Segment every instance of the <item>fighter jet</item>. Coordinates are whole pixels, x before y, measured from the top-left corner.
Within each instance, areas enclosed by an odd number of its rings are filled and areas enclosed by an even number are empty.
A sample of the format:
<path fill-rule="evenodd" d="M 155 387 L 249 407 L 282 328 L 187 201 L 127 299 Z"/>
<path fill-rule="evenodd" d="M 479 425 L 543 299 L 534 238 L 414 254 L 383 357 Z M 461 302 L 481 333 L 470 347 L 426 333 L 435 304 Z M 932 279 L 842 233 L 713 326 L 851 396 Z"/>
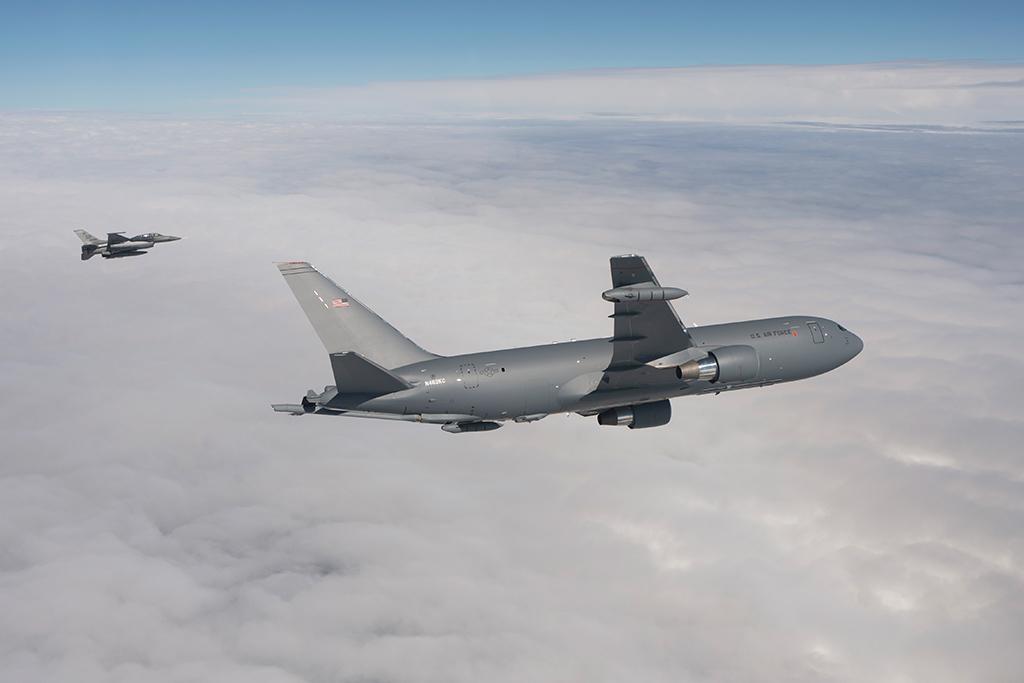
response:
<path fill-rule="evenodd" d="M 141 255 L 158 243 L 176 241 L 182 239 L 179 237 L 153 232 L 136 235 L 132 237 L 125 237 L 123 232 L 115 232 L 107 233 L 107 241 L 100 240 L 85 230 L 78 229 L 74 230 L 83 243 L 81 254 L 81 259 L 86 260 L 98 254 L 107 259 Z"/>
<path fill-rule="evenodd" d="M 672 416 L 669 398 L 717 394 L 809 378 L 833 370 L 854 358 L 863 349 L 862 339 L 841 325 L 821 316 L 796 315 L 703 326 L 684 327 L 670 302 L 688 295 L 683 289 L 662 286 L 642 256 L 624 255 L 611 258 L 612 288 L 601 294 L 612 306 L 612 337 L 449 356 L 432 354 L 411 341 L 339 286 L 305 262 L 278 263 L 278 267 L 329 354 L 335 382 L 320 392 L 310 390 L 299 404 L 273 404 L 274 411 L 296 415 L 312 414 L 386 419 L 438 424 L 448 433 L 491 431 L 508 422 L 533 422 L 553 414 L 570 413 L 596 417 L 599 424 L 637 429 L 666 425 Z"/>

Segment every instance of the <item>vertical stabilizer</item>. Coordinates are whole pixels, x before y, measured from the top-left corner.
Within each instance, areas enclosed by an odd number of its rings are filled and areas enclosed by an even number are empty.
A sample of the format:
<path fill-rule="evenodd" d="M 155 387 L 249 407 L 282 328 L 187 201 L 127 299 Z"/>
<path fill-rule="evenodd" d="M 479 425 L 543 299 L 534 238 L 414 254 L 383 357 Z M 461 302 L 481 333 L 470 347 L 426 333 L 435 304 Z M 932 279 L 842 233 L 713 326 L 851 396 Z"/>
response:
<path fill-rule="evenodd" d="M 355 352 L 386 369 L 391 369 L 437 357 L 417 345 L 306 262 L 288 262 L 276 264 L 326 349 L 331 354 Z"/>
<path fill-rule="evenodd" d="M 90 233 L 82 229 L 77 229 L 73 231 L 80 239 L 84 245 L 97 246 L 103 243 Z"/>

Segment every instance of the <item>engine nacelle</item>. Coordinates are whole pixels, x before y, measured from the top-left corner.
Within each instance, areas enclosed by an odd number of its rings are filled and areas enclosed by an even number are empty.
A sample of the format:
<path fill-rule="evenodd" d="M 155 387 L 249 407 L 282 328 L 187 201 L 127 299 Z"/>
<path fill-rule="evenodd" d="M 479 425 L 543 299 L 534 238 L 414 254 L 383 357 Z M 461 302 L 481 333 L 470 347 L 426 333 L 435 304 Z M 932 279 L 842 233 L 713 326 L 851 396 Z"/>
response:
<path fill-rule="evenodd" d="M 757 378 L 759 371 L 759 358 L 755 348 L 745 345 L 720 347 L 710 352 L 707 357 L 699 360 L 692 360 L 677 367 L 676 374 L 679 379 L 717 383 L 729 383 L 750 381 Z"/>
<path fill-rule="evenodd" d="M 669 400 L 662 400 L 657 402 L 612 408 L 597 415 L 599 424 L 607 426 L 627 426 L 631 429 L 635 429 L 662 426 L 668 423 L 671 418 L 671 405 Z"/>

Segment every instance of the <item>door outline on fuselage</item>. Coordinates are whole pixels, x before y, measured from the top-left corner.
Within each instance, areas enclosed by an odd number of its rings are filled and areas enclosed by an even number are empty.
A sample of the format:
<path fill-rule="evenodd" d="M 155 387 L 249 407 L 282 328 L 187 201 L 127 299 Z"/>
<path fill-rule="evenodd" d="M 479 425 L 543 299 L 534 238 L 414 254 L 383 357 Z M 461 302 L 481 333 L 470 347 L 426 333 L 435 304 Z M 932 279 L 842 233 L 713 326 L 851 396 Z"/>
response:
<path fill-rule="evenodd" d="M 807 325 L 810 331 L 813 342 L 817 344 L 824 343 L 824 337 L 821 330 L 819 323 L 815 322 L 808 322 Z"/>
<path fill-rule="evenodd" d="M 464 364 L 459 366 L 459 374 L 465 389 L 476 389 L 479 385 L 479 376 L 476 369 L 475 364 Z"/>

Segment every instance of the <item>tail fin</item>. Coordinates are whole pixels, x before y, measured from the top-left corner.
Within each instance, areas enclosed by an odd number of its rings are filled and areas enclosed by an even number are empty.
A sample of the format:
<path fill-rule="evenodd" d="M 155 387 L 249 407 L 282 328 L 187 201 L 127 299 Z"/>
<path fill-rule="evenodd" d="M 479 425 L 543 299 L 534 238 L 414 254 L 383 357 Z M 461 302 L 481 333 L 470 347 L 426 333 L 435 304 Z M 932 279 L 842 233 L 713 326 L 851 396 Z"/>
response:
<path fill-rule="evenodd" d="M 327 351 L 331 354 L 354 352 L 386 369 L 391 369 L 437 357 L 414 343 L 306 262 L 279 263 L 278 267 Z"/>
<path fill-rule="evenodd" d="M 101 244 L 101 241 L 94 236 L 88 232 L 82 229 L 75 229 L 74 231 L 76 235 L 80 238 L 84 245 L 93 245 L 93 246 Z"/>

